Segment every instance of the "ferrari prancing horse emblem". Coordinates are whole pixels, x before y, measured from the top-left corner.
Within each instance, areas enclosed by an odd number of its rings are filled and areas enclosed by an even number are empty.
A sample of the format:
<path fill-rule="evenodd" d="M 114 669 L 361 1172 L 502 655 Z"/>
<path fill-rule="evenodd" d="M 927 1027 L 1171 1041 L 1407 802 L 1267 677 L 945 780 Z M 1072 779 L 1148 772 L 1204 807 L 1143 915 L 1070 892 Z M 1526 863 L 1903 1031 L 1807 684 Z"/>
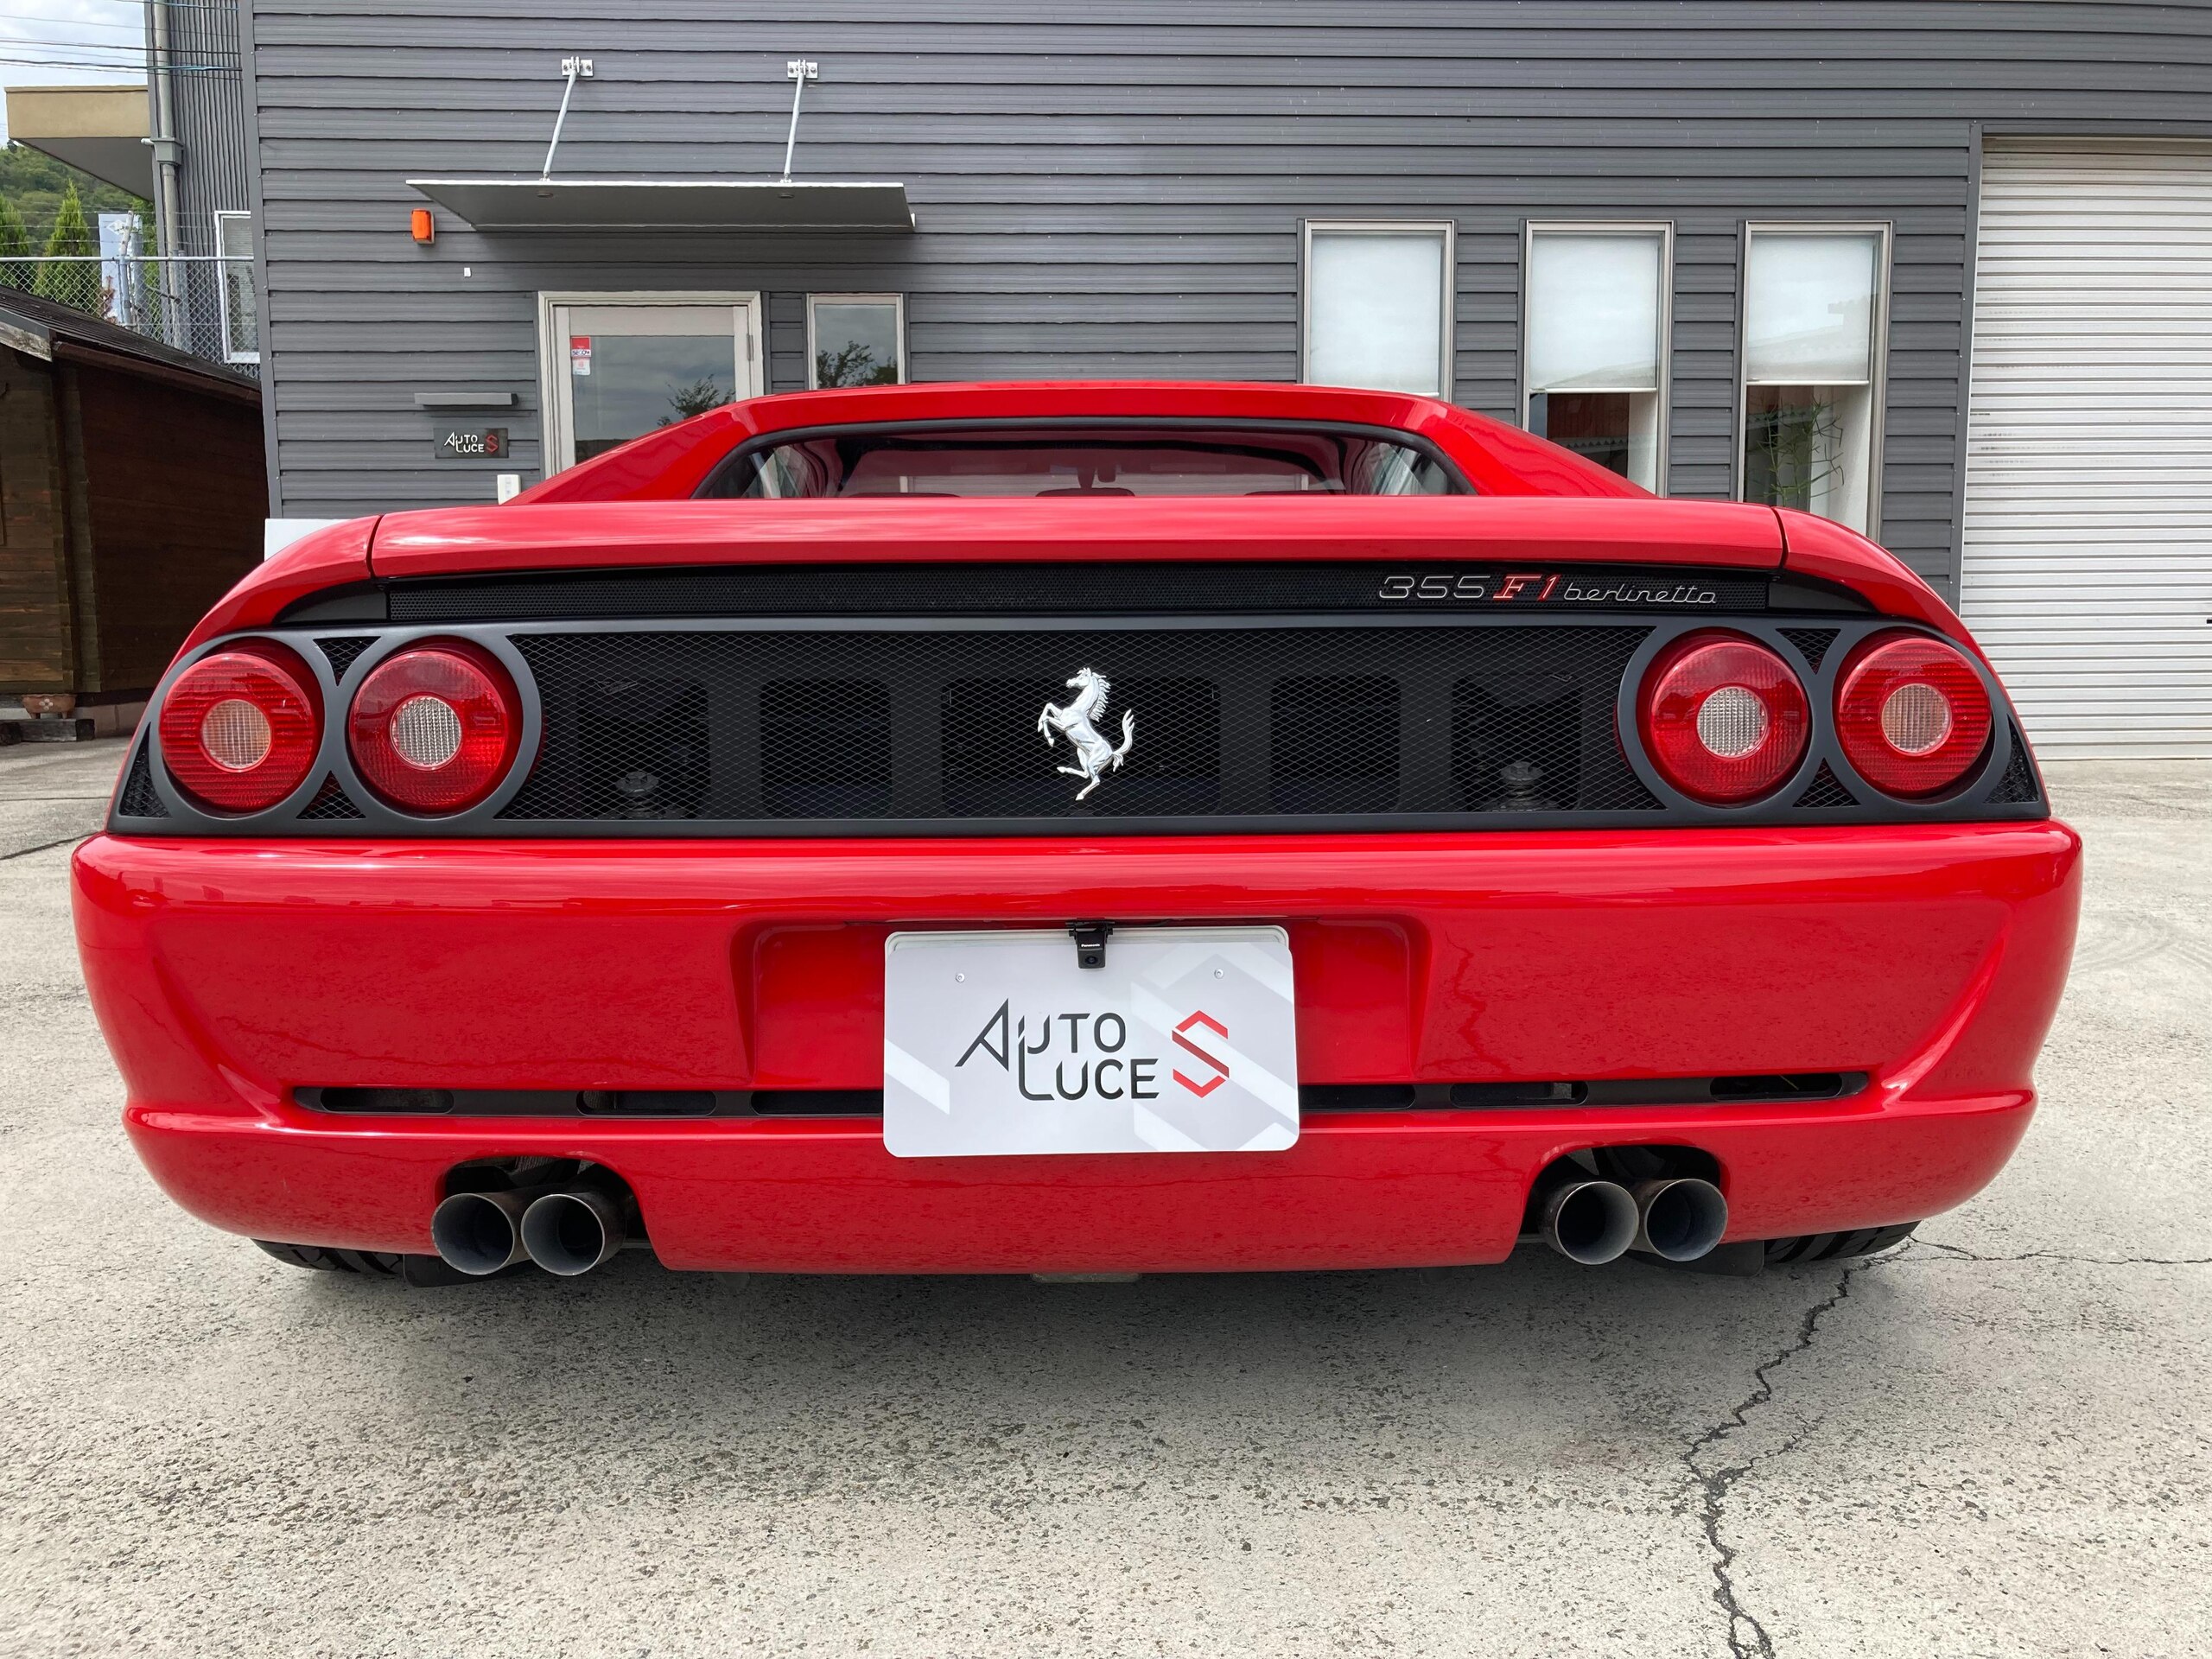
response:
<path fill-rule="evenodd" d="M 1074 749 L 1077 765 L 1058 766 L 1058 772 L 1086 780 L 1074 798 L 1080 802 L 1098 785 L 1107 772 L 1119 769 L 1134 742 L 1134 712 L 1124 709 L 1122 718 L 1120 747 L 1116 747 L 1097 731 L 1095 722 L 1106 707 L 1110 690 L 1109 681 L 1086 666 L 1065 683 L 1077 693 L 1066 705 L 1045 704 L 1036 727 L 1052 747 L 1056 734 L 1066 737 Z"/>

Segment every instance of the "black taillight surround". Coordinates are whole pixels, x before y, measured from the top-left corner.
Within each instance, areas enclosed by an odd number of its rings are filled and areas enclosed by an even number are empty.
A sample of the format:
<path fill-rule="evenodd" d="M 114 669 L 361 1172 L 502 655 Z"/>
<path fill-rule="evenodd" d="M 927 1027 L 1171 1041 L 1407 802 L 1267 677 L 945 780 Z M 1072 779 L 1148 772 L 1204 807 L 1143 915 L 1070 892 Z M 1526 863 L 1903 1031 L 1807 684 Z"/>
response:
<path fill-rule="evenodd" d="M 1932 800 L 1903 800 L 1885 795 L 1858 775 L 1838 744 L 1832 715 L 1836 677 L 1858 642 L 1876 632 L 1936 632 L 1890 617 L 1787 610 L 1756 615 L 1636 612 L 1406 617 L 1400 626 L 1465 628 L 1472 652 L 1484 629 L 1634 624 L 1649 630 L 1622 672 L 1614 715 L 1615 736 L 1628 767 L 1656 799 L 1660 810 L 1395 812 L 1192 818 L 1116 817 L 747 820 L 713 817 L 550 819 L 501 817 L 528 780 L 546 728 L 536 682 L 515 639 L 530 633 L 802 631 L 820 622 L 779 617 L 463 623 L 443 620 L 408 626 L 336 622 L 253 630 L 211 642 L 189 660 L 256 638 L 287 645 L 316 675 L 328 718 L 309 785 L 271 811 L 218 817 L 200 810 L 171 785 L 160 763 L 156 718 L 144 721 L 129 773 L 136 781 L 111 813 L 110 829 L 128 835 L 438 838 L 937 836 L 987 835 L 1100 836 L 1140 834 L 1334 833 L 1372 831 L 1662 828 L 1689 825 L 1868 823 L 2044 818 L 2050 811 L 2001 687 L 1976 658 L 1997 715 L 1986 751 L 1955 788 Z M 440 639 L 473 640 L 512 676 L 524 715 L 517 763 L 489 795 L 464 812 L 421 817 L 389 807 L 356 775 L 345 746 L 345 715 L 355 689 L 384 658 L 407 646 Z M 1683 634 L 1717 628 L 1744 634 L 1777 650 L 1802 676 L 1813 714 L 1812 738 L 1798 766 L 1771 794 L 1744 806 L 1711 805 L 1675 791 L 1643 752 L 1637 728 L 1637 694 L 1653 662 Z M 1065 629 L 1072 658 L 1082 655 L 1084 632 L 1109 626 L 1099 618 L 1026 619 L 1025 627 Z M 1374 615 L 1267 617 L 1268 626 L 1378 626 Z M 148 779 L 164 811 L 160 817 L 123 810 L 124 798 L 143 803 Z M 1162 626 L 1210 626 L 1213 619 L 1167 618 Z M 931 625 L 959 629 L 967 619 L 940 619 Z M 868 620 L 838 618 L 839 627 L 866 628 Z M 1144 624 L 1142 618 L 1114 620 L 1115 627 Z M 1018 709 L 1007 717 L 1033 720 L 1034 710 Z"/>

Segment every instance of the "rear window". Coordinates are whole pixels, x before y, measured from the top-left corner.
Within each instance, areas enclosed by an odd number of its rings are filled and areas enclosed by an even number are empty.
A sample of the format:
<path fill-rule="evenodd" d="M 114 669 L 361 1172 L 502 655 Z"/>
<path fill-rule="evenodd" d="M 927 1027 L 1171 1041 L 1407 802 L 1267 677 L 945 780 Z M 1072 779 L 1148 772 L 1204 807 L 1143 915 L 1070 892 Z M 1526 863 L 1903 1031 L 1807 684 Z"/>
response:
<path fill-rule="evenodd" d="M 1468 493 L 1464 480 L 1427 446 L 1391 435 L 1349 429 L 1100 426 L 855 428 L 763 441 L 742 449 L 724 462 L 697 492 L 701 497 L 734 499 L 849 498 L 904 495 L 938 497 L 1205 497 L 1301 494 L 1437 495 Z"/>

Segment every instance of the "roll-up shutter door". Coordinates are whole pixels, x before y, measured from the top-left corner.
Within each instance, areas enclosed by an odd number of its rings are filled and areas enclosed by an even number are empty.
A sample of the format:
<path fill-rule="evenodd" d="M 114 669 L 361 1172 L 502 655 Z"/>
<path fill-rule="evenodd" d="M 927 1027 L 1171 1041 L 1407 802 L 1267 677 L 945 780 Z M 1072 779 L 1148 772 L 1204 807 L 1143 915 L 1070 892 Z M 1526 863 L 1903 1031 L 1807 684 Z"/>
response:
<path fill-rule="evenodd" d="M 1990 147 L 1984 159 L 1978 243 L 1961 609 L 2007 683 L 2038 752 L 2046 756 L 2212 756 L 2212 148 L 2075 141 Z"/>

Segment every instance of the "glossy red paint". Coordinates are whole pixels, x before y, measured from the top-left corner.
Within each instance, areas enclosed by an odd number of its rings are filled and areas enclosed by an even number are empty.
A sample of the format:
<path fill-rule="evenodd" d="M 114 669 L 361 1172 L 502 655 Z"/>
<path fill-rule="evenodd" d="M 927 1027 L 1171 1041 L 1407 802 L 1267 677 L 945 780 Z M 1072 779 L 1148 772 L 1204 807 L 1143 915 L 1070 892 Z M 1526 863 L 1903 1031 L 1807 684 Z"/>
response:
<path fill-rule="evenodd" d="M 1858 591 L 1884 614 L 1917 620 L 1945 633 L 1980 657 L 1980 648 L 1955 613 L 1928 583 L 1897 557 L 1866 537 L 1836 523 L 1809 513 L 1777 509 L 1785 544 L 1784 566 L 1793 574 L 1841 584 Z"/>
<path fill-rule="evenodd" d="M 2079 841 L 2048 822 L 1877 827 L 1208 838 L 766 842 L 93 839 L 73 861 L 79 943 L 94 1004 L 130 1092 L 125 1122 L 149 1168 L 181 1204 L 219 1227 L 288 1242 L 419 1252 L 448 1170 L 474 1157 L 540 1154 L 603 1162 L 632 1182 L 661 1259 L 677 1268 L 1067 1272 L 1376 1266 L 1495 1261 L 1512 1247 L 1530 1182 L 1552 1158 L 1599 1143 L 1688 1144 L 1719 1160 L 1738 1239 L 1915 1221 L 1962 1200 L 1997 1172 L 2032 1112 L 2031 1065 L 2062 987 L 2079 897 Z M 328 588 L 374 578 L 688 563 L 1354 558 L 1495 563 L 1671 563 L 1800 575 L 1856 588 L 1882 611 L 1973 642 L 1928 586 L 1874 543 L 1818 518 L 1745 505 L 1659 500 L 1551 444 L 1433 399 L 1302 386 L 1080 383 L 874 389 L 752 400 L 657 433 L 544 483 L 506 506 L 369 518 L 319 532 L 255 571 L 201 623 L 187 651 Z M 870 1121 L 333 1118 L 296 1104 L 309 1084 L 536 1089 L 875 1088 L 881 1079 L 883 936 L 894 926 L 1061 925 L 1071 916 L 1283 923 L 1296 962 L 1300 1074 L 1309 1083 L 1544 1081 L 1836 1071 L 1872 1074 L 1863 1096 L 1806 1104 L 1309 1115 L 1298 1146 L 1280 1154 L 899 1160 Z M 852 422 L 1087 416 L 1324 420 L 1420 433 L 1460 465 L 1479 493 L 1440 499 L 696 501 L 686 498 L 734 446 L 755 435 Z"/>
<path fill-rule="evenodd" d="M 328 588 L 365 580 L 370 576 L 369 548 L 378 519 L 372 517 L 346 521 L 315 531 L 248 572 L 200 622 L 180 649 L 180 657 L 222 633 L 269 624 L 289 606 Z"/>
<path fill-rule="evenodd" d="M 2078 892 L 2078 841 L 2061 824 L 1842 830 L 825 843 L 295 843 L 95 839 L 74 860 L 79 938 L 95 1006 L 130 1088 L 132 1136 L 164 1186 L 204 1219 L 255 1236 L 420 1251 L 443 1171 L 467 1157 L 540 1151 L 603 1161 L 632 1181 L 662 1258 L 681 1267 L 961 1271 L 1351 1266 L 1496 1260 L 1511 1246 L 1529 1180 L 1559 1152 L 1599 1142 L 1665 1141 L 1700 1146 L 1721 1160 L 1738 1237 L 1914 1220 L 1968 1196 L 2003 1164 L 2031 1111 L 2030 1067 L 2063 980 Z M 1803 1106 L 1312 1116 L 1296 1150 L 1262 1156 L 904 1161 L 889 1158 L 872 1122 L 334 1120 L 293 1105 L 291 1089 L 335 1083 L 525 1088 L 874 1087 L 880 1082 L 881 935 L 890 925 L 1058 925 L 1072 914 L 1287 922 L 1300 976 L 1301 1070 L 1307 1082 L 1543 1079 L 1858 1069 L 1878 1078 L 1864 1097 Z"/>
<path fill-rule="evenodd" d="M 781 395 L 738 402 L 644 436 L 543 481 L 516 499 L 531 504 L 689 499 L 723 457 L 746 441 L 760 435 L 862 422 L 1037 420 L 1075 417 L 1305 421 L 1369 426 L 1411 433 L 1428 440 L 1455 462 L 1477 490 L 1487 494 L 1649 498 L 1639 486 L 1541 438 L 1438 399 L 1391 392 L 1287 384 L 1085 380 L 991 383 L 943 383 Z"/>
<path fill-rule="evenodd" d="M 1133 560 L 1181 563 L 1201 547 L 1209 559 L 1404 559 L 1414 562 L 1683 563 L 1768 571 L 1782 568 L 1783 544 L 1770 510 L 1726 503 L 1522 497 L 1339 498 L 1116 499 L 1074 503 L 1058 499 L 692 500 L 451 509 L 388 515 L 379 524 L 372 558 L 375 575 L 386 579 L 499 571 L 697 564 Z"/>

